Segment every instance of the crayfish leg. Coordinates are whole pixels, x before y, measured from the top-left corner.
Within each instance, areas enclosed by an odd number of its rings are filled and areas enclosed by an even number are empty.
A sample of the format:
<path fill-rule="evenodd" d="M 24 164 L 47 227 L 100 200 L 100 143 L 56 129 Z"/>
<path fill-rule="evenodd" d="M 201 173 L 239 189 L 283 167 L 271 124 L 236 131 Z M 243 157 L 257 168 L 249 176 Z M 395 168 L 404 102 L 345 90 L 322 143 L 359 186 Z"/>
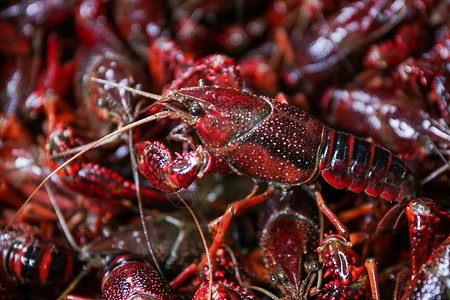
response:
<path fill-rule="evenodd" d="M 241 200 L 236 201 L 228 205 L 227 209 L 223 215 L 210 223 L 209 226 L 216 232 L 212 243 L 209 249 L 209 252 L 211 259 L 214 259 L 217 251 L 220 246 L 224 240 L 224 236 L 228 228 L 232 218 L 235 215 L 247 208 L 262 202 L 268 198 L 273 194 L 275 189 L 271 186 L 262 194 L 254 196 L 254 189 L 249 196 Z M 201 268 L 205 265 L 205 261 L 203 260 L 199 267 Z"/>
<path fill-rule="evenodd" d="M 171 280 L 169 284 L 172 289 L 175 289 L 189 277 L 197 272 L 197 264 L 193 263 L 192 263 L 184 269 L 172 280 Z"/>
<path fill-rule="evenodd" d="M 313 196 L 317 203 L 318 207 L 320 210 L 328 219 L 338 231 L 340 235 L 342 235 L 346 240 L 350 240 L 350 237 L 349 232 L 347 228 L 339 219 L 335 214 L 326 204 L 320 191 L 320 186 L 317 182 L 312 184 L 308 185 L 308 189 L 313 193 Z"/>
<path fill-rule="evenodd" d="M 378 285 L 378 280 L 377 271 L 376 260 L 373 258 L 367 258 L 365 262 L 365 266 L 367 271 L 370 283 L 371 289 L 372 297 L 374 300 L 378 300 L 380 299 L 380 295 Z"/>

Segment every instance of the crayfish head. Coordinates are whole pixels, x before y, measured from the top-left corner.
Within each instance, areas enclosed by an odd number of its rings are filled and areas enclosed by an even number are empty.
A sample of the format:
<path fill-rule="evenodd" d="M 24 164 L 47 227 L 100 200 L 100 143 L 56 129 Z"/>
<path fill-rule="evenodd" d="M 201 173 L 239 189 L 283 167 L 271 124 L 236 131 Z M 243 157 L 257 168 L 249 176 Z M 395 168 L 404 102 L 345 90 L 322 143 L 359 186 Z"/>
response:
<path fill-rule="evenodd" d="M 170 99 L 168 103 L 169 109 L 178 106 L 182 106 L 181 111 L 175 109 L 182 117 L 189 124 L 196 128 L 197 132 L 205 147 L 213 151 L 219 148 L 223 147 L 251 130 L 272 112 L 272 107 L 269 101 L 257 96 L 238 89 L 214 86 L 197 86 L 199 87 L 186 88 L 171 92 Z"/>

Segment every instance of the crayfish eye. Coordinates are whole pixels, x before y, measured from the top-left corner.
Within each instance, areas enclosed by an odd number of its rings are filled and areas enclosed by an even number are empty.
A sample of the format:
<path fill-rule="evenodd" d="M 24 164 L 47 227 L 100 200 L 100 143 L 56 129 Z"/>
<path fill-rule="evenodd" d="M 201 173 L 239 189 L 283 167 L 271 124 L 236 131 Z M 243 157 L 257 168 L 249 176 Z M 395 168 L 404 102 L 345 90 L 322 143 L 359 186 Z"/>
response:
<path fill-rule="evenodd" d="M 320 269 L 320 265 L 318 261 L 314 260 L 311 261 L 307 262 L 304 263 L 304 265 L 305 271 L 309 273 L 312 272 L 316 272 Z"/>
<path fill-rule="evenodd" d="M 208 86 L 208 81 L 206 79 L 202 78 L 203 79 L 199 79 L 198 84 L 198 86 Z"/>
<path fill-rule="evenodd" d="M 99 108 L 103 108 L 106 107 L 106 104 L 104 99 L 103 98 L 99 98 L 98 100 L 97 98 L 97 105 Z"/>
<path fill-rule="evenodd" d="M 270 277 L 270 282 L 274 284 L 277 284 L 279 279 L 276 274 L 271 274 Z"/>
<path fill-rule="evenodd" d="M 192 116 L 196 117 L 194 116 L 199 116 L 201 115 L 203 111 L 201 107 L 199 105 L 195 105 L 189 108 L 189 112 Z"/>

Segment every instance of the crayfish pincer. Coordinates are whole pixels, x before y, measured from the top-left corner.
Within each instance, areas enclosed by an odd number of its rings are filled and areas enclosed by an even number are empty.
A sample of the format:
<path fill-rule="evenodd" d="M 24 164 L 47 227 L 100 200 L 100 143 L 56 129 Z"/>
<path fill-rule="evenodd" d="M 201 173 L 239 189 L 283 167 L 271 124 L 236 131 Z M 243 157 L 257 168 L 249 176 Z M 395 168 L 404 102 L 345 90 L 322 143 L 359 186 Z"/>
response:
<path fill-rule="evenodd" d="M 214 86 L 199 86 L 167 92 L 160 100 L 172 115 L 177 115 L 196 131 L 202 144 L 196 149 L 173 158 L 167 148 L 159 142 L 143 142 L 137 145 L 140 164 L 139 169 L 155 187 L 170 192 L 189 186 L 195 178 L 209 172 L 217 172 L 224 174 L 231 171 L 269 182 L 270 187 L 281 187 L 286 189 L 294 185 L 313 183 L 320 172 L 327 182 L 338 188 L 347 188 L 358 193 L 363 191 L 372 196 L 380 196 L 388 200 L 401 202 L 406 198 L 415 196 L 419 183 L 417 176 L 399 159 L 386 149 L 348 134 L 332 130 L 301 109 L 264 96 L 258 96 L 238 89 Z M 274 188 L 270 188 L 264 194 L 251 197 L 231 204 L 224 215 L 210 224 L 219 231 L 209 253 L 211 254 L 220 243 L 222 234 L 227 228 L 231 217 L 243 209 L 264 200 L 272 194 Z M 325 214 L 342 233 L 346 233 L 346 229 L 326 206 L 318 191 L 314 191 L 319 206 Z"/>

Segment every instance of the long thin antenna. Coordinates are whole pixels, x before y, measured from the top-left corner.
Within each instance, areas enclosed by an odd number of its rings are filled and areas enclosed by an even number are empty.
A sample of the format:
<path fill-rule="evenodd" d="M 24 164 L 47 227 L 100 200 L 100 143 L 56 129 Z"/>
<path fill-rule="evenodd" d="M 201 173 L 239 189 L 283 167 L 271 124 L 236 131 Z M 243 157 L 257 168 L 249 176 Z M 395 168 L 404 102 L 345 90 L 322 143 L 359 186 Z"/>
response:
<path fill-rule="evenodd" d="M 43 159 L 48 160 L 49 160 L 58 158 L 66 156 L 71 154 L 75 154 L 79 152 L 84 150 L 84 149 L 92 146 L 92 145 L 97 142 L 95 141 L 86 144 L 69 149 L 59 153 L 47 156 Z M 116 139 L 116 137 L 114 137 L 114 139 L 109 140 L 102 143 L 97 144 L 91 148 L 91 149 L 103 146 L 104 145 L 108 144 Z"/>
<path fill-rule="evenodd" d="M 239 265 L 237 260 L 232 250 L 228 245 L 224 244 L 220 247 L 225 247 L 223 248 L 227 249 L 228 253 L 230 256 L 234 266 L 235 274 L 237 280 L 239 284 L 240 285 L 245 288 L 254 290 L 264 294 L 270 298 L 274 300 L 282 300 L 276 296 L 272 293 L 265 289 L 260 287 L 251 285 L 247 285 L 243 282 L 238 266 Z"/>
<path fill-rule="evenodd" d="M 209 283 L 208 300 L 212 300 L 212 292 L 213 276 L 213 272 L 211 258 L 209 254 L 209 248 L 208 246 L 203 232 L 196 216 L 186 201 L 176 192 L 175 193 L 180 200 L 186 207 L 191 214 L 195 222 L 201 236 L 202 241 L 204 245 L 206 255 L 209 267 Z"/>
<path fill-rule="evenodd" d="M 450 169 L 450 165 L 449 161 L 445 158 L 439 149 L 433 141 L 428 137 L 428 140 L 429 142 L 433 147 L 436 151 L 441 160 L 444 162 L 444 165 L 443 165 L 435 170 L 423 179 L 422 178 L 421 184 L 423 185 L 434 179 L 438 176 L 445 172 L 446 170 Z"/>
<path fill-rule="evenodd" d="M 92 267 L 89 265 L 84 269 L 83 269 L 71 283 L 61 294 L 57 299 L 58 300 L 68 299 L 67 296 L 78 284 L 81 280 L 82 279 L 91 271 Z"/>
<path fill-rule="evenodd" d="M 36 188 L 31 194 L 25 201 L 21 207 L 12 218 L 7 225 L 4 230 L 6 230 L 20 213 L 40 188 L 54 175 L 61 170 L 66 166 L 79 157 L 91 149 L 100 144 L 108 140 L 116 135 L 124 132 L 135 127 L 146 123 L 155 120 L 159 120 L 165 118 L 169 118 L 173 116 L 174 112 L 170 111 L 163 111 L 145 118 L 123 127 L 107 135 L 93 143 L 88 147 L 75 155 L 62 164 L 48 175 Z"/>
<path fill-rule="evenodd" d="M 137 169 L 137 163 L 134 151 L 133 152 L 134 147 L 132 138 L 132 133 L 130 128 L 128 143 L 130 148 L 130 159 L 132 167 L 133 175 L 136 187 L 136 192 L 139 211 L 143 232 L 150 254 L 157 269 L 162 277 L 163 273 L 159 265 L 150 240 L 149 235 L 145 221 L 143 202 L 141 193 L 140 188 L 140 180 L 139 175 Z"/>
<path fill-rule="evenodd" d="M 151 93 L 139 90 L 123 85 L 112 82 L 98 78 L 94 77 L 90 77 L 91 80 L 98 83 L 104 84 L 106 89 L 110 86 L 123 89 L 130 92 L 143 96 L 147 98 L 153 99 L 158 101 L 162 99 L 161 95 Z"/>
<path fill-rule="evenodd" d="M 267 290 L 263 288 L 257 286 L 249 285 L 241 285 L 244 287 L 250 290 L 258 291 L 259 292 L 265 295 L 274 300 L 282 300 L 282 298 L 280 298 L 274 295 L 274 294 Z"/>
<path fill-rule="evenodd" d="M 63 215 L 54 195 L 51 187 L 46 182 L 45 187 L 47 193 L 59 220 L 59 222 L 70 245 L 79 253 L 81 253 L 81 248 L 76 242 L 68 227 Z M 88 266 L 79 273 L 76 277 L 57 299 L 57 300 L 64 299 L 67 294 L 69 293 L 77 286 L 81 279 L 85 277 L 91 269 L 92 266 L 89 263 Z"/>
<path fill-rule="evenodd" d="M 136 193 L 141 223 L 146 242 L 148 248 L 153 261 L 157 269 L 162 276 L 163 274 L 162 270 L 159 265 L 150 240 L 148 231 L 146 226 L 144 213 L 143 202 L 141 193 L 140 188 L 140 182 L 139 175 L 137 171 L 137 163 L 134 151 L 133 152 L 134 147 L 132 130 L 129 128 L 128 141 L 128 145 L 130 153 L 130 158 L 132 169 L 133 176 L 136 188 Z M 108 90 L 110 86 L 120 89 L 123 89 L 129 92 L 137 94 L 147 98 L 153 99 L 159 101 L 162 99 L 162 96 L 155 94 L 146 92 L 139 90 L 123 85 L 111 82 L 99 78 L 93 77 L 89 77 L 92 81 L 104 84 L 104 88 Z"/>
<path fill-rule="evenodd" d="M 68 241 L 72 248 L 73 248 L 79 253 L 81 253 L 81 249 L 80 247 L 75 240 L 69 229 L 66 221 L 65 220 L 61 210 L 55 198 L 52 190 L 49 185 L 49 184 L 45 183 L 45 188 L 49 197 L 49 198 L 57 216 L 62 229 Z"/>

